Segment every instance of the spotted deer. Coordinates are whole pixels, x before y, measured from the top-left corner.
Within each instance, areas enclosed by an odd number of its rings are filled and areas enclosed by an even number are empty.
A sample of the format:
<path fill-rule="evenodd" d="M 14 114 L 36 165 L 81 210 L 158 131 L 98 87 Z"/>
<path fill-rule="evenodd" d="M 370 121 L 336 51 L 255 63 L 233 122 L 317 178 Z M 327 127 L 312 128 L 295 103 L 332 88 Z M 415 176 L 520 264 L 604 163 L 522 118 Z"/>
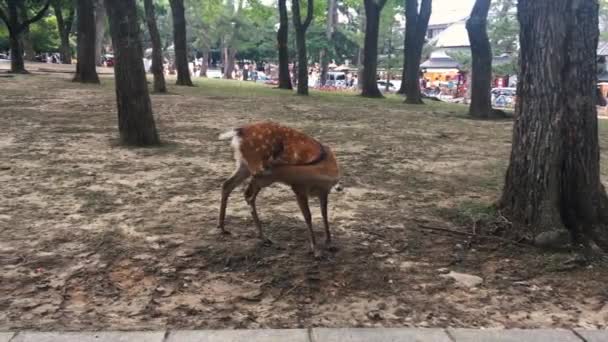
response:
<path fill-rule="evenodd" d="M 258 232 L 258 237 L 266 243 L 271 243 L 264 235 L 256 207 L 256 197 L 263 188 L 277 182 L 291 186 L 309 231 L 310 247 L 315 256 L 321 255 L 316 246 L 308 200 L 310 195 L 319 197 L 325 232 L 326 245 L 331 246 L 331 236 L 329 228 L 327 208 L 328 204 L 328 196 L 332 188 L 339 183 L 340 171 L 335 156 L 329 147 L 299 131 L 273 122 L 259 122 L 233 129 L 220 135 L 219 140 L 231 140 L 236 162 L 236 170 L 222 185 L 221 201 L 218 226 L 222 233 L 229 234 L 224 227 L 225 215 L 228 199 L 232 191 L 245 180 L 251 179 L 245 191 L 245 198 Z"/>

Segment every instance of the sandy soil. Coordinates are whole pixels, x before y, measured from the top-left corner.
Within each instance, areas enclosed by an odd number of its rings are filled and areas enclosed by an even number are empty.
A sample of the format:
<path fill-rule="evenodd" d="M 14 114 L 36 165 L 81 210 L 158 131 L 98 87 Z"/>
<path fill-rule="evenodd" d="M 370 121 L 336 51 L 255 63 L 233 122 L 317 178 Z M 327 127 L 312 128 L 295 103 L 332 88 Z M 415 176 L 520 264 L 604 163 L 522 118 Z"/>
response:
<path fill-rule="evenodd" d="M 435 104 L 408 108 L 396 99 L 368 100 L 352 97 L 320 95 L 304 98 L 232 82 L 206 82 L 195 88 L 170 88 L 172 95 L 152 95 L 153 105 L 164 144 L 161 148 L 135 149 L 117 146 L 115 102 L 111 79 L 105 78 L 102 86 L 71 84 L 68 74 L 38 72 L 30 76 L 0 77 L 0 329 L 150 329 L 162 327 L 214 328 L 386 326 L 481 327 L 608 327 L 608 271 L 601 261 L 580 268 L 568 264 L 569 254 L 548 254 L 530 247 L 510 245 L 420 229 L 420 224 L 471 232 L 477 216 L 498 196 L 510 146 L 512 122 L 472 121 L 461 116 L 462 107 Z M 215 230 L 220 185 L 235 167 L 229 145 L 216 140 L 218 133 L 233 126 L 260 119 L 273 119 L 303 130 L 333 147 L 343 167 L 345 190 L 330 197 L 330 219 L 339 250 L 316 262 L 307 251 L 307 232 L 291 193 L 280 185 L 264 191 L 258 203 L 267 234 L 275 243 L 270 248 L 258 243 L 246 203 L 238 191 L 230 200 L 227 223 L 232 236 L 222 236 Z M 469 289 L 440 275 L 453 270 L 483 277 L 483 284 Z M 322 236 L 317 202 L 312 203 L 318 235 Z M 602 146 L 608 145 L 608 126 L 601 129 Z M 603 176 L 608 176 L 604 161 Z"/>

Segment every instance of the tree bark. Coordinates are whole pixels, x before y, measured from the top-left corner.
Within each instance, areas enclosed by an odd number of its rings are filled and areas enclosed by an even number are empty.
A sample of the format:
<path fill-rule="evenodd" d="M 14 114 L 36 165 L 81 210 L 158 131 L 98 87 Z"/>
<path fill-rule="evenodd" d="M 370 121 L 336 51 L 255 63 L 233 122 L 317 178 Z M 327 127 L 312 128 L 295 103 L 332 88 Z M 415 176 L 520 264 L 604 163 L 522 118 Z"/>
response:
<path fill-rule="evenodd" d="M 177 72 L 177 85 L 189 86 L 193 86 L 190 75 L 188 64 L 186 37 L 186 27 L 185 12 L 183 0 L 170 0 L 170 4 L 172 12 L 173 23 L 174 43 L 175 61 Z"/>
<path fill-rule="evenodd" d="M 24 31 L 33 23 L 42 19 L 50 5 L 51 0 L 47 0 L 41 10 L 31 18 L 23 21 L 19 13 L 19 5 L 21 4 L 21 0 L 6 0 L 7 8 L 7 13 L 0 5 L 0 18 L 5 24 L 9 32 L 9 42 L 11 53 L 11 73 L 27 73 L 24 63 L 23 54 L 23 47 L 21 37 Z"/>
<path fill-rule="evenodd" d="M 106 12 L 104 2 L 104 0 L 95 0 L 95 30 L 96 34 L 95 41 L 95 59 L 96 65 L 101 66 L 102 64 L 102 56 L 103 44 L 106 27 Z"/>
<path fill-rule="evenodd" d="M 162 49 L 161 40 L 157 25 L 154 5 L 153 0 L 144 0 L 146 21 L 151 39 L 152 47 L 152 62 L 151 69 L 154 79 L 154 92 L 159 93 L 165 93 L 167 92 L 164 75 Z"/>
<path fill-rule="evenodd" d="M 423 104 L 420 88 L 420 79 L 419 81 L 421 57 L 427 29 L 432 9 L 432 0 L 423 0 L 420 7 L 420 12 L 418 12 L 418 2 L 414 1 L 406 0 L 406 29 L 404 54 L 403 79 L 401 92 L 406 95 L 405 102 L 411 104 Z"/>
<path fill-rule="evenodd" d="M 288 38 L 288 17 L 286 4 L 286 0 L 278 0 L 279 15 L 280 21 L 279 28 L 277 34 L 277 40 L 279 60 L 279 83 L 278 88 L 283 89 L 293 89 L 290 77 L 289 68 Z"/>
<path fill-rule="evenodd" d="M 366 20 L 363 59 L 363 67 L 362 78 L 359 80 L 362 84 L 362 91 L 361 95 L 365 97 L 372 97 L 379 98 L 383 97 L 377 85 L 377 69 L 378 39 L 380 18 L 380 14 L 386 0 L 364 0 Z"/>
<path fill-rule="evenodd" d="M 328 0 L 327 20 L 326 25 L 326 36 L 328 44 L 331 45 L 334 34 L 337 21 L 337 0 Z M 328 74 L 329 66 L 328 46 L 324 46 L 320 53 L 321 71 L 320 79 L 320 83 L 322 86 L 326 84 Z"/>
<path fill-rule="evenodd" d="M 95 10 L 93 0 L 78 0 L 77 5 L 78 23 L 77 27 L 78 31 L 77 36 L 77 60 L 76 73 L 73 80 L 74 82 L 89 83 L 100 83 L 96 70 L 95 55 Z"/>
<path fill-rule="evenodd" d="M 23 55 L 24 55 L 22 43 L 21 39 L 11 35 L 9 38 L 10 42 L 9 41 L 10 46 L 11 58 L 11 73 L 27 73 L 25 68 Z"/>
<path fill-rule="evenodd" d="M 490 6 L 491 0 L 477 0 L 473 8 L 470 16 L 466 23 L 466 27 L 471 47 L 472 63 L 471 103 L 469 107 L 469 115 L 476 118 L 488 118 L 493 116 L 491 101 L 492 61 L 492 53 L 487 31 L 487 19 Z"/>
<path fill-rule="evenodd" d="M 598 41 L 598 4 L 596 0 L 518 0 L 518 18 L 521 30 L 520 35 L 521 54 L 512 150 L 500 206 L 504 214 L 512 220 L 514 229 L 539 238 L 541 233 L 556 232 L 569 233 L 576 243 L 591 238 L 602 248 L 608 251 L 608 199 L 600 178 L 600 156 L 598 138 L 598 123 L 596 105 L 596 49 Z"/>
<path fill-rule="evenodd" d="M 301 21 L 300 10 L 300 0 L 292 0 L 292 10 L 294 25 L 296 32 L 296 41 L 298 61 L 298 71 L 297 94 L 302 95 L 308 95 L 308 64 L 306 46 L 306 32 L 312 19 L 313 11 L 313 0 L 308 0 L 307 5 L 307 14 L 304 22 Z"/>
<path fill-rule="evenodd" d="M 140 39 L 137 8 L 134 0 L 105 0 L 105 4 L 109 21 L 115 60 L 114 68 L 118 113 L 118 124 L 121 142 L 128 145 L 144 146 L 151 145 L 156 145 L 160 143 L 154 120 L 147 84 L 143 62 L 143 51 Z"/>
<path fill-rule="evenodd" d="M 71 31 L 75 13 L 75 8 L 73 5 L 69 7 L 68 17 L 64 19 L 61 5 L 61 1 L 54 1 L 53 7 L 57 21 L 57 25 L 60 38 L 60 50 L 61 60 L 63 64 L 72 64 L 72 51 L 70 45 L 69 37 Z"/>

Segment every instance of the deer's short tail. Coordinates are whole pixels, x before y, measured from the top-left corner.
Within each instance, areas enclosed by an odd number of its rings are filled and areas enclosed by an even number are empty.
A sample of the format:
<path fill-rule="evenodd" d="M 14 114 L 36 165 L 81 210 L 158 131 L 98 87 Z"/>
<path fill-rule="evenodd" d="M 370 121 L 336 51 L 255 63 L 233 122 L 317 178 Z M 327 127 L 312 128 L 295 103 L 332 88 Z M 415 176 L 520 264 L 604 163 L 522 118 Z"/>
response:
<path fill-rule="evenodd" d="M 225 132 L 219 135 L 218 139 L 221 140 L 229 140 L 235 137 L 236 136 L 238 136 L 238 129 L 232 129 L 230 130 Z"/>

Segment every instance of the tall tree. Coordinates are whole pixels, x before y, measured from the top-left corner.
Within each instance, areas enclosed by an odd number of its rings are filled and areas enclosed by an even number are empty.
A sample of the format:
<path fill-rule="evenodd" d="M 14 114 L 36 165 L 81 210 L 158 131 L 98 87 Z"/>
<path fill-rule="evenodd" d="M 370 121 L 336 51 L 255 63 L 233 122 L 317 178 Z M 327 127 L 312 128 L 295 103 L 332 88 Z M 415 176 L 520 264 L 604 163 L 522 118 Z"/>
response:
<path fill-rule="evenodd" d="M 603 249 L 608 251 L 608 198 L 600 179 L 600 155 L 598 139 L 598 122 L 596 108 L 596 49 L 598 42 L 598 0 L 518 0 L 518 18 L 520 25 L 520 75 L 517 89 L 516 120 L 514 124 L 513 145 L 500 206 L 503 212 L 514 223 L 513 227 L 535 237 L 537 242 L 558 241 L 557 237 L 573 237 L 575 242 L 585 242 L 589 237 Z"/>
<path fill-rule="evenodd" d="M 469 115 L 476 118 L 488 118 L 493 116 L 491 101 L 492 65 L 492 53 L 487 31 L 487 19 L 490 6 L 491 0 L 476 0 L 470 16 L 466 23 L 466 27 L 470 43 L 471 51 L 472 65 L 471 102 L 469 108 Z"/>
<path fill-rule="evenodd" d="M 154 92 L 161 93 L 166 93 L 167 91 L 164 77 L 163 64 L 162 48 L 160 36 L 157 25 L 154 5 L 153 0 L 144 0 L 145 14 L 152 45 L 152 63 L 151 68 L 154 78 Z"/>
<path fill-rule="evenodd" d="M 89 83 L 99 83 L 99 78 L 96 71 L 95 54 L 95 8 L 93 0 L 79 0 L 77 3 L 77 13 L 78 17 L 77 30 L 77 58 L 76 73 L 74 77 L 74 82 Z"/>
<path fill-rule="evenodd" d="M 186 35 L 186 25 L 184 5 L 184 0 L 170 0 L 173 22 L 174 46 L 176 67 L 177 71 L 177 85 L 189 86 L 193 86 L 188 65 L 188 57 Z"/>
<path fill-rule="evenodd" d="M 95 35 L 96 33 L 95 42 L 95 61 L 96 65 L 101 66 L 102 64 L 102 53 L 105 33 L 106 31 L 106 12 L 104 2 L 104 0 L 95 0 Z"/>
<path fill-rule="evenodd" d="M 53 0 L 53 7 L 57 21 L 57 25 L 60 38 L 60 51 L 61 59 L 63 64 L 72 64 L 72 50 L 70 44 L 70 39 L 69 39 L 75 14 L 75 7 L 73 1 L 57 0 Z M 67 17 L 64 18 L 63 11 L 67 6 Z"/>
<path fill-rule="evenodd" d="M 422 53 L 429 21 L 432 9 L 432 0 L 422 0 L 420 7 L 420 11 L 418 11 L 418 0 L 406 0 L 405 14 L 406 18 L 406 31 L 404 43 L 404 61 L 402 78 L 403 80 L 400 91 L 406 95 L 405 103 L 414 104 L 423 104 L 420 89 L 420 65 Z"/>
<path fill-rule="evenodd" d="M 300 0 L 292 0 L 292 11 L 294 27 L 296 32 L 296 39 L 298 62 L 298 72 L 297 93 L 300 95 L 308 95 L 308 64 L 306 46 L 306 32 L 313 18 L 313 0 L 307 0 L 307 14 L 303 23 L 302 21 L 300 11 Z"/>
<path fill-rule="evenodd" d="M 378 48 L 378 39 L 380 19 L 380 13 L 386 2 L 386 0 L 364 0 L 365 14 L 366 21 L 365 24 L 365 32 L 363 58 L 363 70 L 359 81 L 362 82 L 362 91 L 361 95 L 365 97 L 383 97 L 377 85 L 377 70 Z"/>
<path fill-rule="evenodd" d="M 138 14 L 135 0 L 105 0 L 106 7 L 115 58 L 115 65 L 114 69 L 118 111 L 118 124 L 121 142 L 125 144 L 138 146 L 155 145 L 159 144 L 159 139 L 154 120 L 147 84 L 143 62 L 143 51 L 140 39 L 140 30 L 138 20 Z"/>
<path fill-rule="evenodd" d="M 332 45 L 332 40 L 335 32 L 338 21 L 337 0 L 327 0 L 327 15 L 326 28 L 325 33 L 328 44 Z M 322 48 L 320 55 L 321 69 L 320 81 L 321 85 L 325 85 L 327 79 L 329 62 L 328 47 L 327 45 Z"/>
<path fill-rule="evenodd" d="M 5 24 L 9 32 L 9 40 L 11 55 L 11 73 L 27 73 L 24 63 L 23 54 L 22 36 L 24 31 L 33 23 L 43 18 L 49 8 L 51 0 L 46 0 L 43 6 L 35 15 L 24 21 L 20 13 L 19 6 L 22 0 L 3 0 L 6 4 L 6 10 L 0 6 L 0 18 Z"/>
<path fill-rule="evenodd" d="M 279 28 L 277 34 L 277 39 L 279 63 L 279 83 L 278 88 L 283 89 L 292 89 L 292 87 L 289 70 L 289 61 L 288 38 L 288 15 L 287 11 L 286 0 L 278 0 L 279 20 Z"/>

